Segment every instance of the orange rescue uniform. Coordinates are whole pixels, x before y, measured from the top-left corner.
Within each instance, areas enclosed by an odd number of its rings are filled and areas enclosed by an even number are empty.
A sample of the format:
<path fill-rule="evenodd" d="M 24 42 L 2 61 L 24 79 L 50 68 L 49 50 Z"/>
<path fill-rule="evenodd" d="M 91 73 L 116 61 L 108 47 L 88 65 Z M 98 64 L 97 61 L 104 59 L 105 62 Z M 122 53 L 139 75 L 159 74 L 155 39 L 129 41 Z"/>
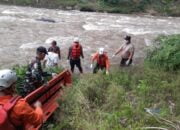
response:
<path fill-rule="evenodd" d="M 110 63 L 107 55 L 105 54 L 104 54 L 100 56 L 98 52 L 96 53 L 92 56 L 92 62 L 96 61 L 99 66 L 104 67 L 105 67 L 108 71 L 110 67 Z"/>
<path fill-rule="evenodd" d="M 42 122 L 43 124 L 43 112 L 41 108 L 39 107 L 38 107 L 35 109 L 32 108 L 24 99 L 20 99 L 15 105 L 10 112 L 10 113 L 9 117 L 11 122 L 16 126 L 18 127 L 19 126 L 23 126 L 23 127 L 28 124 L 35 126 L 37 126 L 41 124 Z M 0 104 L 5 104 L 11 100 L 12 96 L 8 95 L 6 96 L 1 96 L 0 99 Z"/>

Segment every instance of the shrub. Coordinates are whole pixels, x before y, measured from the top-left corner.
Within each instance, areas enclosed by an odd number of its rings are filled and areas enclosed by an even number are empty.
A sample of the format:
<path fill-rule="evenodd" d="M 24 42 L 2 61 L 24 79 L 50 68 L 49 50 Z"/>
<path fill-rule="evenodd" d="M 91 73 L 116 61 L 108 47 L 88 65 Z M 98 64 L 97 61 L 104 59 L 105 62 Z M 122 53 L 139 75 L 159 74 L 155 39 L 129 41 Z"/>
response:
<path fill-rule="evenodd" d="M 180 68 L 180 35 L 173 35 L 171 36 L 163 36 L 159 37 L 156 41 L 157 46 L 151 51 L 149 53 L 146 60 L 148 64 L 161 68 L 164 68 L 166 70 L 179 70 Z"/>
<path fill-rule="evenodd" d="M 21 94 L 21 89 L 23 82 L 24 82 L 27 70 L 27 66 L 25 66 L 15 65 L 13 68 L 14 72 L 15 71 L 18 78 L 16 86 L 16 92 L 19 94 Z M 50 73 L 58 73 L 62 72 L 63 68 L 59 67 L 55 67 L 46 69 L 44 70 Z M 52 78 L 50 77 L 46 77 L 45 80 L 46 81 L 50 80 Z"/>

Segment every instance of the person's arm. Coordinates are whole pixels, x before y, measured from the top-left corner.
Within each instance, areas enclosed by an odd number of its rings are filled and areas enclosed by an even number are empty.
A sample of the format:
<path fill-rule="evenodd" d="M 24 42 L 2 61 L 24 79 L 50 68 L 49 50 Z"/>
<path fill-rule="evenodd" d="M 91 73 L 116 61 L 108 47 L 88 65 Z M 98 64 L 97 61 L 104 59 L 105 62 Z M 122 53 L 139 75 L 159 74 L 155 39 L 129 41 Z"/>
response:
<path fill-rule="evenodd" d="M 43 66 L 45 69 L 47 61 L 48 60 L 44 60 L 43 62 Z"/>
<path fill-rule="evenodd" d="M 50 46 L 48 49 L 48 52 L 51 52 L 52 50 Z"/>
<path fill-rule="evenodd" d="M 130 51 L 129 61 L 130 60 L 133 58 L 134 54 L 134 50 L 135 50 L 133 45 Z"/>
<path fill-rule="evenodd" d="M 46 55 L 43 62 L 43 66 L 45 69 L 46 65 L 48 59 L 48 56 Z"/>
<path fill-rule="evenodd" d="M 83 49 L 82 45 L 81 48 L 81 57 L 84 58 Z"/>
<path fill-rule="evenodd" d="M 68 52 L 68 56 L 67 58 L 69 61 L 71 53 L 72 49 L 72 47 L 70 47 Z"/>
<path fill-rule="evenodd" d="M 93 68 L 93 64 L 94 62 L 97 58 L 98 54 L 96 53 L 92 55 L 90 68 Z"/>
<path fill-rule="evenodd" d="M 114 56 L 121 52 L 122 50 L 122 46 L 115 52 Z"/>
<path fill-rule="evenodd" d="M 60 48 L 58 46 L 58 56 L 60 60 L 61 58 Z"/>
<path fill-rule="evenodd" d="M 48 72 L 42 72 L 42 76 L 45 77 L 52 76 L 52 74 Z"/>
<path fill-rule="evenodd" d="M 58 66 L 59 58 L 57 54 L 54 58 L 54 61 L 53 62 L 54 66 Z"/>
<path fill-rule="evenodd" d="M 21 99 L 21 101 L 20 99 L 14 107 L 12 112 L 15 113 L 16 117 L 17 115 L 17 119 L 20 119 L 23 123 L 24 124 L 29 124 L 35 126 L 37 126 L 43 123 L 43 112 L 41 106 L 41 104 L 40 103 L 36 103 L 35 109 L 34 109 L 27 103 L 26 102 L 24 99 Z"/>
<path fill-rule="evenodd" d="M 96 59 L 97 61 L 98 53 L 96 53 L 92 55 L 91 63 L 93 64 Z"/>
<path fill-rule="evenodd" d="M 130 54 L 127 61 L 126 60 L 126 65 L 130 65 L 129 64 L 132 59 L 134 55 L 134 46 L 132 44 L 132 46 L 129 50 Z"/>
<path fill-rule="evenodd" d="M 106 55 L 106 74 L 109 74 L 110 62 L 108 57 Z"/>

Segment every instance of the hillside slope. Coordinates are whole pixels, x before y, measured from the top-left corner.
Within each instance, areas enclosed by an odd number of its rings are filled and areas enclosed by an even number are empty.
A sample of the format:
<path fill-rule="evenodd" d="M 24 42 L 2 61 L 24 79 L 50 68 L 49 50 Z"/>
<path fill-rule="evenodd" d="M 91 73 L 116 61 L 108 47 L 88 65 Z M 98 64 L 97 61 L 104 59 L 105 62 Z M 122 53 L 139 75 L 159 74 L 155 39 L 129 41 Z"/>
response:
<path fill-rule="evenodd" d="M 180 123 L 179 125 L 180 115 L 180 93 L 179 95 L 180 89 L 180 68 L 176 68 L 176 70 L 168 69 L 166 65 L 170 65 L 172 67 L 180 64 L 180 58 L 175 54 L 179 54 L 179 51 L 176 51 L 177 47 L 178 47 L 180 38 L 178 34 L 174 36 L 162 37 L 158 38 L 158 40 L 162 45 L 153 50 L 157 53 L 150 53 L 148 57 L 155 57 L 152 62 L 152 58 L 148 58 L 145 64 L 141 66 L 133 66 L 128 68 L 124 68 L 114 67 L 109 75 L 104 75 L 101 73 L 95 75 L 91 74 L 87 74 L 79 77 L 74 77 L 73 87 L 66 90 L 66 94 L 63 99 L 59 101 L 61 105 L 60 109 L 55 115 L 56 122 L 52 122 L 54 124 L 51 129 L 56 130 L 108 130 L 112 130 L 147 129 L 150 127 L 157 127 L 158 129 L 162 128 L 170 130 L 180 129 Z M 174 55 L 174 59 L 176 59 L 176 63 L 169 62 L 169 56 L 171 56 Z M 169 51 L 165 51 L 164 56 L 159 55 L 164 48 Z M 152 65 L 153 62 L 158 63 L 157 61 L 162 62 L 160 67 L 156 64 Z M 162 58 L 168 61 L 161 60 Z"/>

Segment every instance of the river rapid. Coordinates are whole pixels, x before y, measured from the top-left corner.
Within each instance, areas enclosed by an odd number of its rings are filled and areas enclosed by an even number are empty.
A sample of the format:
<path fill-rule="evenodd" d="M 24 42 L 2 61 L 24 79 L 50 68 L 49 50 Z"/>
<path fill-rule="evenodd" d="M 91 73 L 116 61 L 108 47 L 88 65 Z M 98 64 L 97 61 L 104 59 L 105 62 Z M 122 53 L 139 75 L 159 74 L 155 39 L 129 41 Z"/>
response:
<path fill-rule="evenodd" d="M 120 46 L 124 42 L 123 37 L 127 34 L 132 36 L 132 42 L 135 47 L 134 64 L 141 64 L 146 54 L 147 48 L 153 46 L 153 41 L 159 34 L 165 35 L 176 34 L 180 33 L 180 17 L 158 17 L 147 15 L 135 15 L 113 14 L 90 12 L 71 11 L 53 10 L 41 8 L 24 7 L 10 6 L 0 5 L 0 68 L 10 68 L 16 64 L 28 64 L 29 60 L 35 55 L 35 51 L 38 46 L 43 46 L 48 47 L 51 45 L 47 42 L 53 39 L 57 41 L 58 46 L 60 46 L 61 50 L 62 59 L 59 64 L 66 68 L 69 68 L 69 64 L 66 62 L 67 58 L 67 52 L 69 47 L 72 43 L 74 37 L 80 37 L 80 42 L 84 48 L 84 52 L 85 58 L 82 62 L 84 70 L 90 70 L 90 61 L 91 55 L 96 52 L 99 47 L 104 47 L 108 54 L 110 58 L 112 64 L 118 64 L 120 60 L 120 56 L 117 55 L 115 58 L 111 58 L 113 54 Z M 42 21 L 44 20 L 51 20 L 49 21 Z"/>

